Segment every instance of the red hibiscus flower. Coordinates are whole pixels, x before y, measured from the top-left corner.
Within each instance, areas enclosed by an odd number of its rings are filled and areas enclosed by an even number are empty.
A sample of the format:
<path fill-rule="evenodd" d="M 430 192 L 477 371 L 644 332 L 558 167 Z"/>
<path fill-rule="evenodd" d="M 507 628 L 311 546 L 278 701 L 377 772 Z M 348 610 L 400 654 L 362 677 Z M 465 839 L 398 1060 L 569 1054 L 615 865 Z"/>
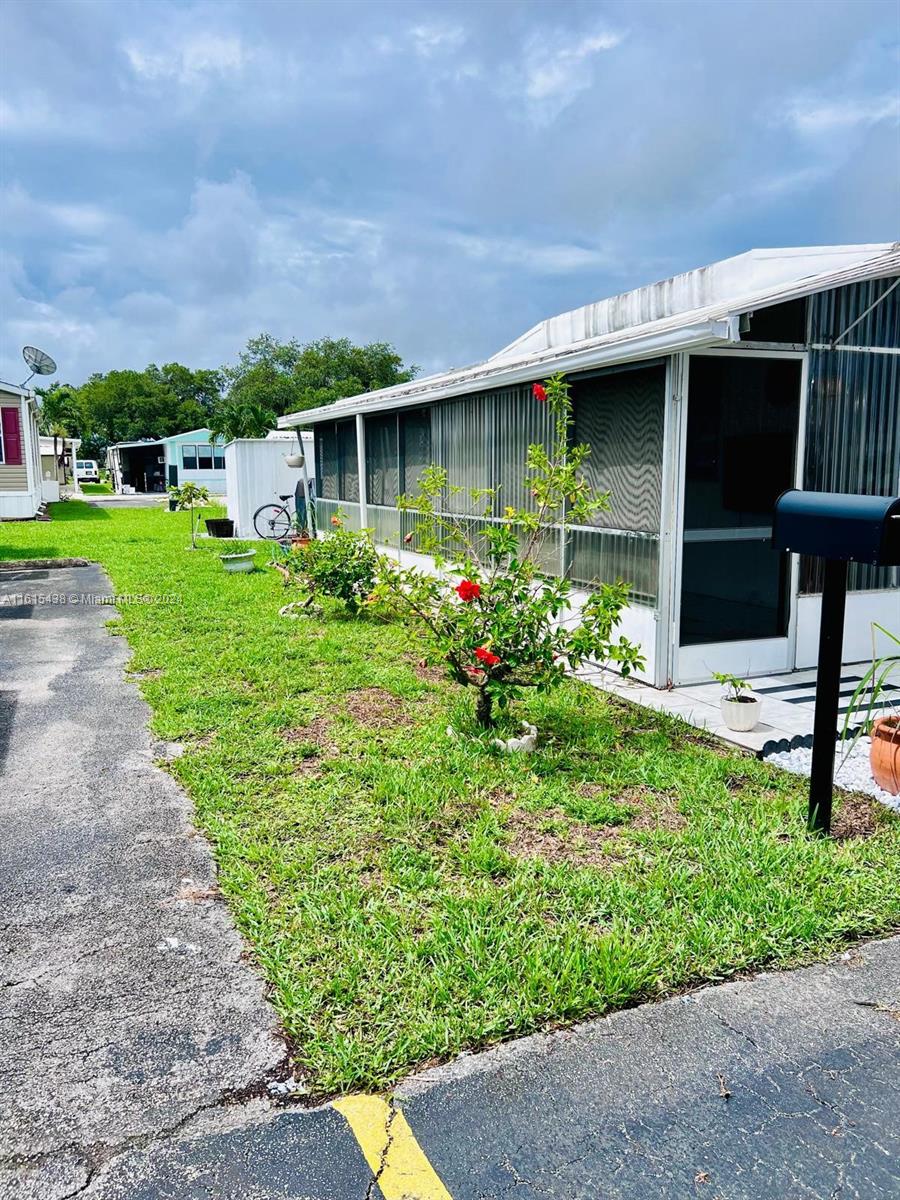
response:
<path fill-rule="evenodd" d="M 494 666 L 500 662 L 500 658 L 485 647 L 482 646 L 475 649 L 475 657 L 486 666 Z"/>
<path fill-rule="evenodd" d="M 481 590 L 480 585 L 476 582 L 464 579 L 460 583 L 455 589 L 460 597 L 465 602 L 469 602 L 479 597 Z"/>
<path fill-rule="evenodd" d="M 336 526 L 341 526 L 342 523 L 339 517 L 335 515 L 333 515 L 330 520 L 332 525 L 338 527 Z"/>
<path fill-rule="evenodd" d="M 547 398 L 547 392 L 543 385 L 537 383 L 533 385 L 533 392 L 534 398 L 540 402 L 546 402 Z"/>

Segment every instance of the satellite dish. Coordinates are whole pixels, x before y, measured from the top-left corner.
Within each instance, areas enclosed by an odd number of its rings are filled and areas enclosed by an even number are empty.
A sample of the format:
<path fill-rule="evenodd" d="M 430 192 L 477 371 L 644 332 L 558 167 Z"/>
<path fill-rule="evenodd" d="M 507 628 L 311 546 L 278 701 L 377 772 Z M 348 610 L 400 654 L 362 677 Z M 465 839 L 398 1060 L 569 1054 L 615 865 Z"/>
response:
<path fill-rule="evenodd" d="M 22 351 L 24 360 L 31 370 L 31 374 L 21 386 L 25 387 L 30 380 L 35 374 L 44 376 L 54 374 L 57 370 L 57 364 L 50 355 L 33 346 L 25 346 Z"/>

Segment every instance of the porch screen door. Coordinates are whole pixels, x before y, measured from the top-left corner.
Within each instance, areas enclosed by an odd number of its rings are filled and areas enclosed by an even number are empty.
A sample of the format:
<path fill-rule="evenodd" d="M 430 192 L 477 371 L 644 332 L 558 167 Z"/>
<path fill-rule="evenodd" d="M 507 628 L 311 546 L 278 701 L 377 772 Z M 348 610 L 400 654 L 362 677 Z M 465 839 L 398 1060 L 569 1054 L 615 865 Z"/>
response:
<path fill-rule="evenodd" d="M 800 406 L 801 360 L 763 357 L 694 355 L 690 357 L 685 471 L 679 654 L 677 676 L 682 683 L 709 678 L 714 670 L 749 675 L 789 669 L 791 604 L 789 556 L 770 549 L 774 500 L 795 481 Z"/>

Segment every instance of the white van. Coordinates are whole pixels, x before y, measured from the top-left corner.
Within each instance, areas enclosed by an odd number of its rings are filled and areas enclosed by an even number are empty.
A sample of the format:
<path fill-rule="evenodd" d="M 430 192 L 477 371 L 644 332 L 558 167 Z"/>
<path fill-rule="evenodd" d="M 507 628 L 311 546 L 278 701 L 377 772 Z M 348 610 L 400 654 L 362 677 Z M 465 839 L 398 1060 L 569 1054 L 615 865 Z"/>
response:
<path fill-rule="evenodd" d="M 84 482 L 95 483 L 100 483 L 100 477 L 98 464 L 96 460 L 77 459 L 75 463 L 75 477 L 76 483 L 82 483 Z"/>

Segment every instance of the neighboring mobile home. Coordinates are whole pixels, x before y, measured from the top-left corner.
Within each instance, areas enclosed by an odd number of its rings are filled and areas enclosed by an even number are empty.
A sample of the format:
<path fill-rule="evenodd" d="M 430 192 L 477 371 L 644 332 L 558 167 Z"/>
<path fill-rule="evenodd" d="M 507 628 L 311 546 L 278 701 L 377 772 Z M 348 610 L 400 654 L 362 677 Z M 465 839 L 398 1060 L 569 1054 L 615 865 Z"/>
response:
<path fill-rule="evenodd" d="M 37 398 L 33 391 L 0 382 L 0 519 L 30 519 L 35 517 L 41 506 L 42 500 Z"/>
<path fill-rule="evenodd" d="M 221 495 L 225 493 L 225 470 L 224 447 L 220 442 L 213 443 L 209 429 L 203 427 L 161 439 L 118 443 L 108 448 L 107 463 L 115 492 L 122 492 L 126 487 L 137 492 L 165 492 L 167 487 L 193 482 L 208 489 L 211 494 Z"/>
<path fill-rule="evenodd" d="M 42 435 L 39 441 L 42 480 L 44 484 L 54 484 L 61 486 L 75 483 L 75 463 L 81 442 L 80 438 L 57 437 Z"/>
<path fill-rule="evenodd" d="M 611 507 L 552 551 L 553 566 L 582 586 L 619 577 L 633 584 L 633 599 L 622 630 L 644 647 L 647 681 L 659 685 L 707 680 L 715 670 L 753 676 L 815 665 L 821 580 L 818 564 L 770 549 L 773 501 L 787 487 L 896 496 L 900 485 L 900 243 L 871 245 L 755 250 L 543 321 L 483 363 L 286 416 L 279 427 L 314 426 L 321 528 L 339 507 L 355 527 L 372 527 L 377 541 L 395 544 L 415 525 L 415 515 L 397 511 L 397 494 L 414 492 L 423 467 L 433 462 L 446 468 L 452 485 L 497 488 L 495 521 L 506 504 L 526 505 L 522 468 L 528 444 L 549 438 L 549 414 L 532 396 L 531 385 L 561 370 L 572 384 L 575 440 L 593 447 L 585 472 L 593 485 L 611 491 Z M 845 661 L 867 657 L 872 620 L 900 630 L 900 571 L 854 566 L 847 609 Z M 447 509 L 463 511 L 467 497 L 449 496 Z"/>

